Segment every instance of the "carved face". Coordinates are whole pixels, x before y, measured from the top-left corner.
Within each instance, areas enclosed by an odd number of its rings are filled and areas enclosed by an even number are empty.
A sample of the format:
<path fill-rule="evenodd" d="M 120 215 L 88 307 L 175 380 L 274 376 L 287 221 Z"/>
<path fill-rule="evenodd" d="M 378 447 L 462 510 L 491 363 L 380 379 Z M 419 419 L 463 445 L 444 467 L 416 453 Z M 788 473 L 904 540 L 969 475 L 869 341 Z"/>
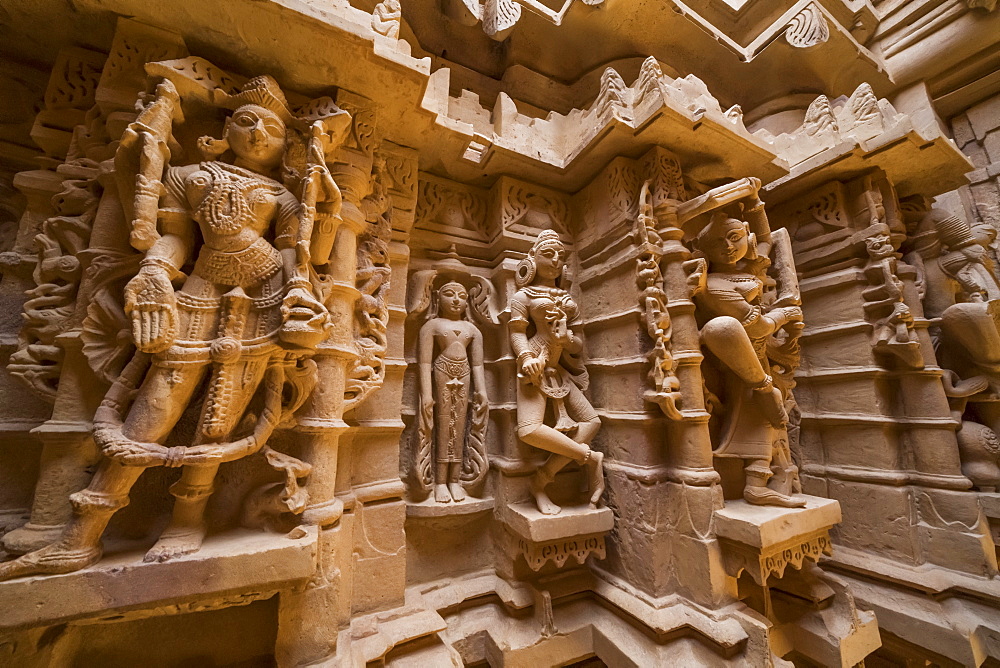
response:
<path fill-rule="evenodd" d="M 893 247 L 890 241 L 889 235 L 881 234 L 877 234 L 865 239 L 866 249 L 870 257 L 878 259 L 879 258 L 886 257 L 894 253 Z"/>
<path fill-rule="evenodd" d="M 280 162 L 285 149 L 286 129 L 284 122 L 274 113 L 256 105 L 245 105 L 236 110 L 227 124 L 226 137 L 230 147 L 237 157 L 261 167 L 270 168 L 276 167 Z"/>
<path fill-rule="evenodd" d="M 705 255 L 711 263 L 716 264 L 732 265 L 745 257 L 749 250 L 749 240 L 746 225 L 738 219 L 731 218 L 712 224 L 713 228 L 699 244 Z"/>
<path fill-rule="evenodd" d="M 454 319 L 459 319 L 466 308 L 468 297 L 468 293 L 463 285 L 455 282 L 445 283 L 439 290 L 438 295 L 439 311 L 442 316 Z"/>
<path fill-rule="evenodd" d="M 558 278 L 562 274 L 565 263 L 566 255 L 566 251 L 563 245 L 558 242 L 551 242 L 542 245 L 535 251 L 534 258 L 537 276 L 547 279 L 553 279 Z"/>

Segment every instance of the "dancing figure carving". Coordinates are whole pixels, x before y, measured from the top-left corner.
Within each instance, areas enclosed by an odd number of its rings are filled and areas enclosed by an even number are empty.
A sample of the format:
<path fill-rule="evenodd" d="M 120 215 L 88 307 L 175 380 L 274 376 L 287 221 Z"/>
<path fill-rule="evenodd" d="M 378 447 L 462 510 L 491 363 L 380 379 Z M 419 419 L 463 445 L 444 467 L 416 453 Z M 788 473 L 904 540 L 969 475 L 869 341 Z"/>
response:
<path fill-rule="evenodd" d="M 559 471 L 571 461 L 576 461 L 586 468 L 590 486 L 590 506 L 595 509 L 604 491 L 603 454 L 590 448 L 590 444 L 601 426 L 600 418 L 583 393 L 589 383 L 589 377 L 581 359 L 584 344 L 572 328 L 579 314 L 579 307 L 564 285 L 565 275 L 566 249 L 556 232 L 544 229 L 516 270 L 515 283 L 518 289 L 511 299 L 509 327 L 510 343 L 517 360 L 518 375 L 517 394 L 517 435 L 524 443 L 552 453 L 531 480 L 531 492 L 541 513 L 552 515 L 562 510 L 547 495 L 545 489 Z M 545 424 L 546 410 L 550 406 L 556 419 L 553 425 Z"/>

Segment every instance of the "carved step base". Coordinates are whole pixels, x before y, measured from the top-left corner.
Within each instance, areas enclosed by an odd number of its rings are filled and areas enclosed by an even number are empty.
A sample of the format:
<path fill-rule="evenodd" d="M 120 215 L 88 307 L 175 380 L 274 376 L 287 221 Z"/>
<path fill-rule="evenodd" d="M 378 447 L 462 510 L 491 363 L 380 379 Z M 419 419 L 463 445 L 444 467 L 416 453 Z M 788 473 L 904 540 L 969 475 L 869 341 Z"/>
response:
<path fill-rule="evenodd" d="M 830 554 L 832 546 L 828 530 L 841 520 L 840 504 L 835 500 L 797 494 L 807 502 L 805 508 L 786 508 L 753 505 L 741 500 L 726 501 L 725 507 L 715 513 L 715 529 L 723 550 L 724 565 L 729 576 L 738 577 L 745 569 L 759 586 L 765 586 L 769 576 L 783 577 L 786 567 L 799 569 L 806 560 L 817 561 L 824 554 Z"/>
<path fill-rule="evenodd" d="M 275 593 L 305 582 L 315 571 L 317 535 L 316 528 L 298 528 L 290 534 L 282 534 L 237 530 L 209 538 L 198 552 L 161 563 L 144 563 L 145 549 L 107 554 L 99 563 L 74 573 L 14 579 L 0 584 L 0 629 L 47 625 L 83 618 L 115 618 L 131 614 L 141 616 L 164 615 L 238 604 L 269 597 Z"/>

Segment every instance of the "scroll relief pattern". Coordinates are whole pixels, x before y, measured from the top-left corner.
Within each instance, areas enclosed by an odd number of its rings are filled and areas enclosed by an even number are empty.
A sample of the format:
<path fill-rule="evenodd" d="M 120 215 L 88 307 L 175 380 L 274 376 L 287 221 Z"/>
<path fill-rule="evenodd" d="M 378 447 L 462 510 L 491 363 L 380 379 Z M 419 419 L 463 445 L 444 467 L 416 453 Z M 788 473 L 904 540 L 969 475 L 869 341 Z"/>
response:
<path fill-rule="evenodd" d="M 260 453 L 285 482 L 274 491 L 280 510 L 293 517 L 308 505 L 308 493 L 299 483 L 310 471 L 309 464 L 268 446 L 275 429 L 290 426 L 317 381 L 315 356 L 335 327 L 332 273 L 354 275 L 354 268 L 338 266 L 335 240 L 343 196 L 331 170 L 335 154 L 359 125 L 329 98 L 318 98 L 293 110 L 274 78 L 260 75 L 237 87 L 205 75 L 217 70 L 197 59 L 149 64 L 154 92 L 141 100 L 137 116 L 124 132 L 114 158 L 114 175 L 129 244 L 139 252 L 120 299 L 131 352 L 94 417 L 94 438 L 104 456 L 88 488 L 71 496 L 74 515 L 61 537 L 52 544 L 0 565 L 0 580 L 30 574 L 71 572 L 101 559 L 101 537 L 113 514 L 127 504 L 129 491 L 147 467 L 180 467 L 182 475 L 170 490 L 175 499 L 172 520 L 146 555 L 146 561 L 164 561 L 199 549 L 206 532 L 204 512 L 220 465 Z M 388 281 L 388 200 L 379 163 L 361 208 L 367 222 L 358 244 L 357 277 L 360 294 L 355 323 L 364 374 L 356 374 L 368 388 L 382 380 L 376 363 L 385 348 L 385 287 Z M 216 122 L 203 111 L 214 107 L 226 114 L 220 137 L 206 135 L 186 146 L 173 131 L 182 122 L 214 132 Z M 96 193 L 85 188 L 70 192 L 74 210 L 89 211 Z M 73 244 L 86 247 L 86 216 L 66 223 L 66 230 L 77 230 Z M 90 312 L 92 339 L 101 338 L 100 309 Z M 193 428 L 174 430 L 185 414 L 195 419 Z M 192 60 L 200 64 L 201 76 L 192 76 Z"/>

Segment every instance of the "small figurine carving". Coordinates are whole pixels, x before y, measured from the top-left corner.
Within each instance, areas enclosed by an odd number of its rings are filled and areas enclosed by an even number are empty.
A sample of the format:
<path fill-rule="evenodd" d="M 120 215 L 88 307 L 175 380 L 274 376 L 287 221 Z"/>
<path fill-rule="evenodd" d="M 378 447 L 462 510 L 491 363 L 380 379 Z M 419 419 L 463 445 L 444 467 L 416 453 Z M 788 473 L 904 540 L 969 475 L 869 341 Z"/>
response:
<path fill-rule="evenodd" d="M 531 480 L 531 490 L 540 512 L 549 515 L 557 514 L 562 509 L 546 495 L 545 489 L 559 471 L 572 460 L 582 464 L 587 471 L 591 494 L 588 502 L 595 509 L 604 491 L 603 454 L 590 448 L 590 443 L 601 427 L 600 418 L 583 393 L 590 380 L 581 358 L 583 342 L 571 328 L 579 313 L 578 305 L 564 286 L 566 250 L 557 232 L 546 230 L 541 232 L 526 257 L 517 267 L 515 277 L 517 291 L 511 299 L 509 329 L 511 346 L 517 358 L 518 374 L 517 397 L 517 435 L 525 443 L 552 453 Z M 545 424 L 546 411 L 549 406 L 556 419 L 554 425 Z"/>
<path fill-rule="evenodd" d="M 375 32 L 384 36 L 390 39 L 398 39 L 401 19 L 401 9 L 400 0 L 385 0 L 376 5 L 372 17 L 372 27 Z"/>
<path fill-rule="evenodd" d="M 465 286 L 456 280 L 444 284 L 437 291 L 437 316 L 430 319 L 420 328 L 418 348 L 420 399 L 417 464 L 418 474 L 426 483 L 430 483 L 433 458 L 433 481 L 434 499 L 439 503 L 458 502 L 467 498 L 462 479 L 463 465 L 471 454 L 485 460 L 485 433 L 488 420 L 488 397 L 485 390 L 482 335 L 476 325 L 466 319 L 469 295 Z M 471 424 L 467 424 L 471 405 Z"/>
<path fill-rule="evenodd" d="M 768 342 L 783 329 L 793 338 L 801 328 L 802 310 L 790 296 L 783 295 L 779 284 L 779 298 L 768 307 L 764 298 L 767 259 L 758 256 L 757 241 L 747 222 L 717 210 L 695 240 L 696 253 L 706 262 L 700 275 L 691 276 L 697 285 L 695 294 L 702 343 L 721 364 L 721 384 L 727 412 L 719 433 L 721 443 L 715 451 L 716 457 L 737 457 L 745 460 L 746 485 L 742 496 L 751 504 L 801 507 L 805 503 L 789 496 L 795 485 L 791 481 L 785 491 L 778 491 L 767 486 L 774 466 L 787 470 L 794 469 L 787 452 L 787 417 L 783 392 L 775 385 L 768 356 Z"/>
<path fill-rule="evenodd" d="M 318 202 L 340 201 L 340 193 L 327 168 L 325 154 L 336 146 L 350 117 L 331 104 L 326 115 L 314 120 L 303 140 L 304 166 L 285 184 L 275 179 L 279 167 L 295 168 L 285 156 L 291 127 L 307 125 L 293 116 L 276 81 L 266 76 L 249 80 L 238 94 L 228 95 L 217 90 L 216 103 L 231 110 L 221 140 L 204 137 L 198 142 L 206 160 L 195 164 L 166 168 L 157 206 L 136 206 L 131 241 L 146 252 L 138 272 L 125 287 L 125 311 L 129 314 L 137 353 L 108 392 L 94 419 L 94 437 L 105 457 L 88 488 L 71 496 L 75 515 L 61 538 L 49 546 L 0 565 L 0 580 L 30 574 L 71 572 L 93 563 L 101 557 L 101 536 L 113 514 L 127 504 L 129 491 L 146 468 L 155 466 L 184 467 L 180 479 L 170 489 L 176 500 L 171 522 L 146 556 L 146 561 L 161 561 L 199 550 L 206 531 L 204 513 L 219 465 L 264 450 L 270 464 L 288 475 L 287 511 L 301 512 L 306 502 L 294 479 L 308 473 L 308 465 L 266 447 L 266 441 L 279 423 L 306 400 L 315 380 L 315 363 L 308 359 L 331 325 L 323 294 L 310 278 L 312 226 Z M 191 446 L 163 445 L 207 378 L 195 434 Z M 161 176 L 155 168 L 136 172 L 137 190 Z M 151 150 L 159 157 L 158 140 L 134 144 L 144 157 Z M 232 164 L 217 159 L 228 150 L 236 157 Z M 180 271 L 195 260 L 186 279 Z M 149 159 L 132 162 L 150 169 Z M 130 161 L 115 159 L 120 169 Z M 159 88 L 173 96 L 171 85 Z"/>
<path fill-rule="evenodd" d="M 874 326 L 872 337 L 875 352 L 896 354 L 909 367 L 920 368 L 923 363 L 918 341 L 913 329 L 913 315 L 903 300 L 903 283 L 896 275 L 899 255 L 895 250 L 887 232 L 875 234 L 864 240 L 869 259 L 864 268 L 864 272 L 870 286 L 861 293 L 865 301 L 863 307 L 866 317 Z"/>

